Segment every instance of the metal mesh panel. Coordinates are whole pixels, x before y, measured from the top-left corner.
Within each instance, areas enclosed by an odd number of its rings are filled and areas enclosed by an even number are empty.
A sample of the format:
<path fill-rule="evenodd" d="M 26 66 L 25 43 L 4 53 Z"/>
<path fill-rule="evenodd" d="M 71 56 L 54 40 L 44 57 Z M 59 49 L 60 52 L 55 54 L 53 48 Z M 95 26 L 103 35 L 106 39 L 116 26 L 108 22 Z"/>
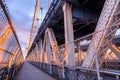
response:
<path fill-rule="evenodd" d="M 18 41 L 17 36 L 14 30 L 14 28 L 11 22 L 11 20 L 9 16 L 7 8 L 5 2 L 1 0 L 0 3 L 0 66 L 2 69 L 3 65 L 4 62 L 4 66 L 8 66 L 9 64 L 9 68 L 11 63 L 11 65 L 15 63 L 17 62 L 15 61 L 20 61 L 20 59 L 23 59 L 22 54 L 22 53 L 19 42 Z M 18 55 L 19 53 L 19 57 L 15 57 Z"/>

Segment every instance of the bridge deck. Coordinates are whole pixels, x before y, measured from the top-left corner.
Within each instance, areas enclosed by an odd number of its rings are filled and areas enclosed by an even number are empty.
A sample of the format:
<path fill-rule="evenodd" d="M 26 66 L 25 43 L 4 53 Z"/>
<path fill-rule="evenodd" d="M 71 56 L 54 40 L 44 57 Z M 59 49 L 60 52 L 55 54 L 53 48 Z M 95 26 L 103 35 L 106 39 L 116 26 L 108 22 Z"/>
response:
<path fill-rule="evenodd" d="M 15 80 L 58 80 L 50 76 L 39 70 L 35 67 L 26 62 L 24 62 L 23 67 L 22 65 L 21 69 L 17 74 L 15 78 Z"/>

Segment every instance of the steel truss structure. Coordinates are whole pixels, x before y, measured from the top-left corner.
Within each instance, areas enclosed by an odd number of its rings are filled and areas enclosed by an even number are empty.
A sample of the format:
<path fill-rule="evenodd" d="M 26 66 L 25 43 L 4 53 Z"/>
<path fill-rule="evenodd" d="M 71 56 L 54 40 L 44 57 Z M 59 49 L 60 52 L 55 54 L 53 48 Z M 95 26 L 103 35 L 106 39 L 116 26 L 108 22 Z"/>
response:
<path fill-rule="evenodd" d="M 100 3 L 98 2 L 99 6 L 97 6 L 87 9 L 90 4 L 90 3 L 94 5 L 94 3 L 97 4 L 97 0 L 93 0 L 93 2 L 90 0 L 81 1 L 77 0 L 76 1 L 72 0 L 53 0 L 53 1 L 41 25 L 37 35 L 32 45 L 27 57 L 27 61 L 29 62 L 40 69 L 53 76 L 59 78 L 57 79 L 74 80 L 119 80 L 120 78 L 120 64 L 119 66 L 120 58 L 120 48 L 119 41 L 120 37 L 115 35 L 116 34 L 120 27 L 120 18 L 119 20 L 120 12 L 120 4 L 119 6 L 120 0 L 101 0 Z M 97 11 L 102 13 L 101 14 L 97 13 L 96 14 Z M 78 13 L 82 15 L 77 15 Z M 78 3 L 78 7 L 77 5 L 76 3 Z M 93 9 L 94 7 L 94 10 L 90 10 Z M 86 16 L 89 15 L 89 17 Z M 94 16 L 97 15 L 97 17 Z M 79 10 L 78 8 L 79 5 Z M 81 14 L 83 13 L 84 15 Z"/>

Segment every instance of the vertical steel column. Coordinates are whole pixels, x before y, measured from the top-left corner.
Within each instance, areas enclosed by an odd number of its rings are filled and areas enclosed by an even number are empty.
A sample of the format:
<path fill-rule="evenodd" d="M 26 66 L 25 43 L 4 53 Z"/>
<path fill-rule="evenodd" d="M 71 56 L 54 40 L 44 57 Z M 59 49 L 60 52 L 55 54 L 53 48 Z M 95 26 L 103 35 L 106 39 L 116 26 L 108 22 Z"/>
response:
<path fill-rule="evenodd" d="M 44 40 L 42 50 L 41 55 L 42 53 L 42 63 L 44 63 L 44 56 L 45 48 L 46 44 L 45 46 L 46 43 L 45 38 L 46 38 L 46 34 L 45 33 Z"/>
<path fill-rule="evenodd" d="M 49 64 L 51 64 L 51 55 L 50 42 L 47 34 L 46 37 L 46 50 L 48 61 Z"/>
<path fill-rule="evenodd" d="M 98 55 L 96 53 L 95 57 L 96 57 L 95 61 L 96 63 L 97 75 L 98 80 L 102 80 L 100 79 L 100 75 L 99 68 L 100 68 L 98 60 Z"/>
<path fill-rule="evenodd" d="M 40 48 L 39 49 L 40 54 L 39 55 L 39 59 L 41 63 L 42 61 L 42 49 L 43 45 L 42 42 L 44 41 L 40 40 L 39 45 Z"/>
<path fill-rule="evenodd" d="M 35 61 L 34 50 L 33 48 L 32 53 L 33 57 L 33 61 Z"/>
<path fill-rule="evenodd" d="M 37 61 L 37 57 L 36 46 L 35 47 L 33 51 L 34 53 L 35 63 Z"/>
<path fill-rule="evenodd" d="M 50 75 L 52 73 L 51 66 L 51 62 L 52 62 L 51 58 L 52 54 L 50 47 L 52 47 L 50 45 L 49 36 L 48 38 L 48 34 L 47 32 L 46 39 L 46 51 L 47 55 L 48 63 L 50 66 Z"/>
<path fill-rule="evenodd" d="M 38 44 L 36 44 L 36 52 L 37 56 L 36 54 L 37 63 L 39 60 L 39 51 L 38 47 L 39 49 Z"/>
<path fill-rule="evenodd" d="M 72 5 L 66 2 L 65 1 L 63 6 L 64 18 L 64 24 L 65 30 L 64 28 L 65 32 L 65 37 L 66 51 L 67 55 L 66 53 L 66 65 L 70 65 L 75 66 L 75 57 L 74 56 L 75 52 L 74 47 L 74 43 L 69 43 L 73 41 L 74 41 L 74 36 L 73 27 L 72 14 Z"/>

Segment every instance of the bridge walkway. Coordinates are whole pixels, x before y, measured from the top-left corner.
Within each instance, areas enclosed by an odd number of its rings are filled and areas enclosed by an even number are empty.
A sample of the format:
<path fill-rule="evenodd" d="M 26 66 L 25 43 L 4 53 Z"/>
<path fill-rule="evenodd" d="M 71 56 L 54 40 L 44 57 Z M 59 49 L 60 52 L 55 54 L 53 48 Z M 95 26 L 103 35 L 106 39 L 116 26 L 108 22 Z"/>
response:
<path fill-rule="evenodd" d="M 16 75 L 14 80 L 58 80 L 48 75 L 35 67 L 30 64 L 26 62 L 24 62 L 20 70 Z"/>

